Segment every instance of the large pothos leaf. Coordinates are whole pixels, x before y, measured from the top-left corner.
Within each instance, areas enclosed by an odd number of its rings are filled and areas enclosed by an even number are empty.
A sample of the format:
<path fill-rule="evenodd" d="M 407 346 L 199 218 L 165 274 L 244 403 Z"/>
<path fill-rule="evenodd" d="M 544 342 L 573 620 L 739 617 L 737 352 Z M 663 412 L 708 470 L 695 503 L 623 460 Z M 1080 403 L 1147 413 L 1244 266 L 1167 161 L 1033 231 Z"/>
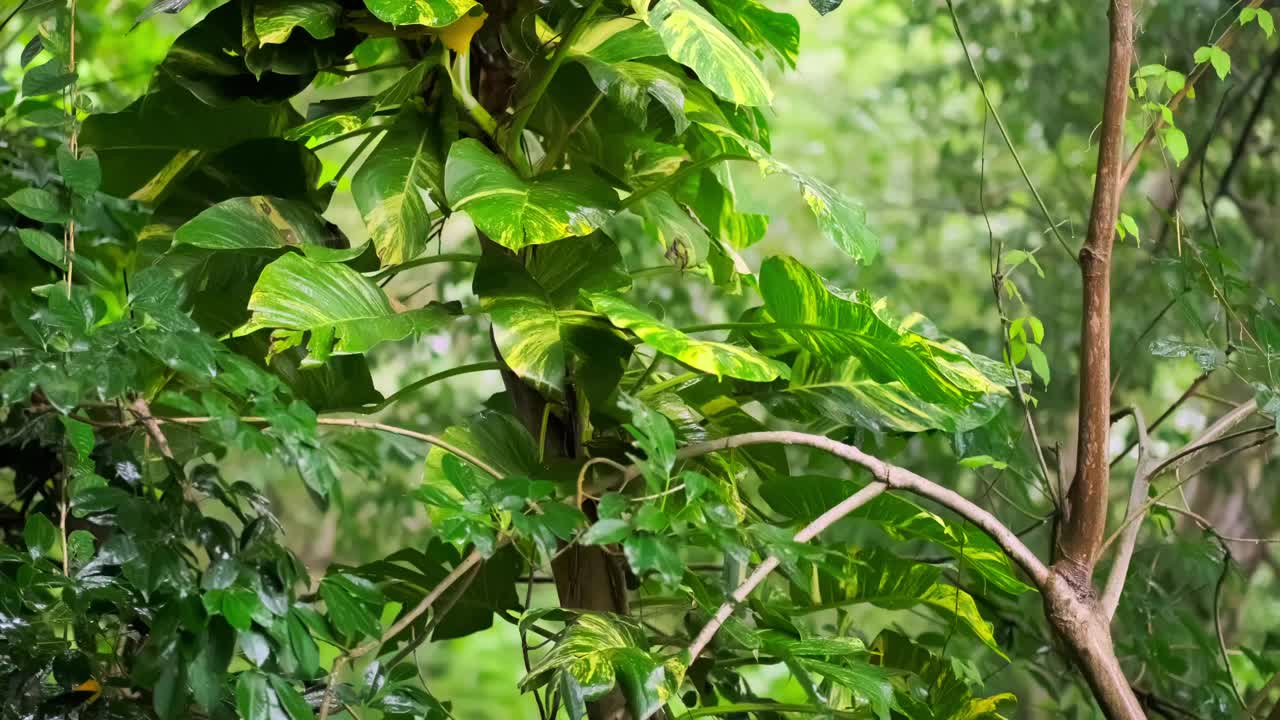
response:
<path fill-rule="evenodd" d="M 472 290 L 481 300 L 481 307 L 492 319 L 494 339 L 503 360 L 516 374 L 544 392 L 556 397 L 562 396 L 567 366 L 568 340 L 575 324 L 561 318 L 561 311 L 575 305 L 580 291 L 622 290 L 630 286 L 630 278 L 621 269 L 621 258 L 616 246 L 598 233 L 584 238 L 571 238 L 536 250 L 527 266 L 508 254 L 487 254 L 477 268 Z M 584 349 L 587 357 L 608 349 L 605 345 Z"/>
<path fill-rule="evenodd" d="M 668 702 L 677 690 L 685 669 L 676 659 L 662 661 L 648 650 L 647 640 L 642 626 L 629 618 L 603 613 L 582 613 L 573 621 L 556 644 L 520 683 L 525 692 L 553 682 L 560 690 L 571 720 L 579 720 L 586 715 L 586 704 L 602 697 L 616 686 L 620 688 L 633 717 L 647 717 Z"/>
<path fill-rule="evenodd" d="M 253 4 L 253 24 L 259 43 L 263 45 L 283 43 L 289 39 L 295 28 L 300 28 L 315 39 L 328 39 L 335 34 L 338 20 L 342 12 L 341 6 L 329 0 L 259 0 Z"/>
<path fill-rule="evenodd" d="M 986 424 L 1004 407 L 1009 395 L 992 393 L 962 407 L 928 403 L 920 399 L 900 382 L 880 382 L 869 377 L 860 360 L 853 358 L 833 362 L 816 360 L 807 352 L 800 354 L 792 368 L 789 384 L 785 388 L 761 394 L 759 399 L 780 415 L 803 422 L 818 420 L 827 424 L 834 421 L 878 432 L 918 433 L 933 430 L 949 432 L 965 432 Z"/>
<path fill-rule="evenodd" d="M 449 427 L 442 436 L 450 445 L 468 453 L 496 470 L 503 476 L 537 477 L 542 471 L 537 444 L 535 440 L 518 420 L 509 415 L 494 411 L 485 411 L 470 419 L 465 424 Z M 429 483 L 443 476 L 442 463 L 447 451 L 434 447 L 428 454 L 423 475 Z M 481 476 L 487 482 L 492 480 L 486 476 Z"/>
<path fill-rule="evenodd" d="M 712 242 L 704 228 L 667 192 L 657 191 L 633 203 L 629 209 L 643 219 L 645 233 L 663 249 L 666 255 L 674 264 L 682 269 L 706 260 Z"/>
<path fill-rule="evenodd" d="M 651 98 L 661 103 L 672 118 L 677 136 L 689 126 L 684 111 L 683 81 L 674 74 L 655 65 L 637 61 L 638 59 L 664 55 L 665 47 L 660 36 L 652 29 L 631 16 L 603 21 L 588 29 L 572 49 L 570 57 L 585 67 L 599 91 L 606 94 L 627 115 L 638 120 L 641 127 L 645 125 L 648 103 Z"/>
<path fill-rule="evenodd" d="M 554 171 L 530 180 L 523 179 L 503 160 L 475 139 L 464 139 L 455 143 L 450 150 L 445 169 L 445 193 L 452 211 L 466 211 L 479 230 L 501 245 L 516 250 L 532 245 L 545 244 L 568 237 L 585 235 L 604 225 L 616 205 L 616 193 L 606 184 L 582 171 Z"/>
<path fill-rule="evenodd" d="M 723 98 L 737 104 L 752 106 L 770 105 L 773 93 L 756 57 L 721 22 L 693 0 L 660 0 L 648 13 L 647 22 L 660 36 L 671 58 L 693 69 L 703 84 Z"/>
<path fill-rule="evenodd" d="M 441 305 L 433 305 L 398 313 L 377 284 L 345 265 L 319 262 L 293 253 L 287 253 L 265 267 L 248 302 L 253 316 L 233 334 L 244 335 L 262 329 L 273 329 L 274 352 L 302 343 L 304 334 L 310 334 L 307 346 L 310 362 L 322 362 L 332 354 L 364 353 L 377 344 L 436 329 L 447 323 L 451 316 Z"/>
<path fill-rule="evenodd" d="M 395 26 L 410 24 L 439 27 L 451 24 L 461 18 L 478 4 L 470 0 L 366 0 L 365 4 L 376 17 Z"/>
<path fill-rule="evenodd" d="M 587 297 L 595 310 L 607 316 L 614 325 L 631 331 L 646 344 L 688 366 L 719 377 L 724 376 L 755 382 L 769 382 L 788 375 L 788 368 L 778 361 L 765 357 L 753 349 L 721 342 L 700 340 L 665 324 L 618 296 L 602 293 L 593 293 Z"/>
<path fill-rule="evenodd" d="M 431 223 L 428 192 L 438 199 L 444 198 L 443 186 L 444 164 L 437 125 L 411 104 L 406 104 L 389 131 L 361 166 L 352 181 L 352 192 L 383 265 L 395 265 L 416 257 L 425 249 Z"/>
<path fill-rule="evenodd" d="M 292 247 L 300 248 L 312 259 L 327 261 L 346 261 L 358 256 L 365 248 L 345 248 L 346 241 L 336 228 L 332 228 L 308 204 L 264 196 L 231 198 L 209 208 L 181 226 L 174 232 L 173 243 L 175 248 L 184 246 L 219 251 L 258 250 L 276 250 Z"/>
<path fill-rule="evenodd" d="M 876 524 L 896 540 L 924 540 L 937 544 L 957 557 L 966 569 L 974 571 L 1002 592 L 1017 594 L 1033 589 L 1018 579 L 1007 556 L 991 538 L 977 529 L 957 525 L 897 495 L 886 493 L 877 497 L 850 515 Z M 761 496 L 777 512 L 796 520 L 811 520 L 858 491 L 862 485 L 851 481 L 823 476 L 770 477 L 760 487 Z"/>
<path fill-rule="evenodd" d="M 776 12 L 755 0 L 711 0 L 709 7 L 713 14 L 747 45 L 757 50 L 772 53 L 780 63 L 794 69 L 799 52 L 800 36 L 799 22 L 792 14 Z"/>
<path fill-rule="evenodd" d="M 951 657 L 942 657 L 900 633 L 886 629 L 872 642 L 872 651 L 878 656 L 883 667 L 909 674 L 904 679 L 905 688 L 896 695 L 906 716 L 944 720 L 1003 720 L 1006 716 L 996 712 L 1001 704 L 1016 703 L 1016 698 L 1010 692 L 989 696 L 978 696 L 983 686 L 982 679 L 961 670 L 964 666 Z"/>
<path fill-rule="evenodd" d="M 967 376 L 940 362 L 930 341 L 913 333 L 899 331 L 882 320 L 872 306 L 835 294 L 820 276 L 790 257 L 774 256 L 763 262 L 759 278 L 761 294 L 768 312 L 785 336 L 789 337 L 801 348 L 828 362 L 839 362 L 851 357 L 859 359 L 868 376 L 877 381 L 887 383 L 898 382 L 923 401 L 962 409 L 984 394 L 1003 390 L 975 370 Z"/>

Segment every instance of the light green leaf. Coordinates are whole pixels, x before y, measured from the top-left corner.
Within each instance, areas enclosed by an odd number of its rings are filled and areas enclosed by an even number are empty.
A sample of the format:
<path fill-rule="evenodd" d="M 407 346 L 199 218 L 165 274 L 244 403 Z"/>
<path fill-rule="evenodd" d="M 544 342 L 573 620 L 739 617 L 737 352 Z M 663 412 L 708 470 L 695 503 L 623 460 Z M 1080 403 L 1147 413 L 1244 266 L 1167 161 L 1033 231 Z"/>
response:
<path fill-rule="evenodd" d="M 264 268 L 251 296 L 248 308 L 253 314 L 247 323 L 233 333 L 239 337 L 267 327 L 275 330 L 276 351 L 299 344 L 304 333 L 311 333 L 307 348 L 313 361 L 322 362 L 332 354 L 362 354 L 377 344 L 436 329 L 448 322 L 450 315 L 437 304 L 397 314 L 381 290 L 372 281 L 343 264 L 318 262 L 293 253 L 287 253 Z"/>
<path fill-rule="evenodd" d="M 395 26 L 409 24 L 425 25 L 431 27 L 440 27 L 448 25 L 461 18 L 478 4 L 470 0 L 365 0 L 365 4 L 376 17 Z"/>
<path fill-rule="evenodd" d="M 620 542 L 628 537 L 632 533 L 628 521 L 616 518 L 606 518 L 597 521 L 581 536 L 580 543 L 586 545 L 602 545 Z"/>
<path fill-rule="evenodd" d="M 778 322 L 781 332 L 801 347 L 830 362 L 842 361 L 850 357 L 859 358 L 868 377 L 883 383 L 897 382 L 924 401 L 961 409 L 980 395 L 1000 390 L 960 357 L 955 368 L 943 363 L 939 346 L 913 333 L 898 331 L 884 322 L 872 307 L 832 292 L 821 277 L 792 258 L 778 256 L 765 260 L 760 273 L 760 287 L 769 315 Z"/>
<path fill-rule="evenodd" d="M 726 376 L 754 382 L 768 382 L 787 375 L 788 371 L 785 365 L 764 356 L 749 348 L 718 342 L 700 340 L 668 326 L 619 297 L 602 293 L 593 293 L 587 297 L 595 310 L 606 315 L 615 326 L 630 330 L 651 347 L 691 367 L 718 376 Z"/>
<path fill-rule="evenodd" d="M 793 15 L 773 11 L 755 0 L 711 0 L 709 6 L 713 14 L 723 22 L 743 42 L 759 51 L 772 52 L 781 64 L 794 69 L 799 52 L 800 36 L 799 22 Z"/>
<path fill-rule="evenodd" d="M 253 8 L 254 31 L 261 45 L 280 44 L 288 40 L 295 28 L 301 28 L 313 38 L 319 40 L 333 37 L 342 11 L 341 6 L 330 0 L 268 0 L 254 3 Z"/>
<path fill-rule="evenodd" d="M 1271 38 L 1275 31 L 1275 22 L 1270 10 L 1261 9 L 1257 17 L 1257 22 L 1267 38 Z"/>
<path fill-rule="evenodd" d="M 666 110 L 672 119 L 676 134 L 682 134 L 689 124 L 684 112 L 684 98 L 681 79 L 658 67 L 643 62 L 629 61 L 613 63 L 602 62 L 588 55 L 574 57 L 588 72 L 598 90 L 612 99 L 627 116 L 637 119 L 643 128 L 650 98 L 657 100 Z"/>
<path fill-rule="evenodd" d="M 442 200 L 444 169 L 437 126 L 411 104 L 403 109 L 389 131 L 361 166 L 352 181 L 352 193 L 383 265 L 395 265 L 414 258 L 424 250 L 429 236 L 430 219 L 428 190 Z"/>
<path fill-rule="evenodd" d="M 885 671 L 864 661 L 854 661 L 839 665 L 816 660 L 805 659 L 799 661 L 800 665 L 810 672 L 827 678 L 865 699 L 879 720 L 889 720 L 891 708 L 895 707 L 893 688 Z"/>
<path fill-rule="evenodd" d="M 823 422 L 833 421 L 879 432 L 917 433 L 938 430 L 949 432 L 965 432 L 983 426 L 1002 410 L 1008 398 L 1008 394 L 992 394 L 959 408 L 944 404 L 934 404 L 923 401 L 900 382 L 879 382 L 869 377 L 859 359 L 848 359 L 842 362 L 824 362 L 804 353 L 792 368 L 789 384 L 783 389 L 762 394 L 759 399 L 779 415 L 802 422 L 811 422 L 818 417 Z"/>
<path fill-rule="evenodd" d="M 501 245 L 516 250 L 531 245 L 550 243 L 567 237 L 586 235 L 605 223 L 616 205 L 616 194 L 604 182 L 578 171 L 553 171 L 527 181 L 519 177 L 506 163 L 476 140 L 467 138 L 456 142 L 450 150 L 445 169 L 445 193 L 453 211 L 466 211 L 479 230 Z"/>
<path fill-rule="evenodd" d="M 249 250 L 277 250 L 292 247 L 300 248 L 312 259 L 328 262 L 349 260 L 359 255 L 366 248 L 342 249 L 332 248 L 335 231 L 329 229 L 324 219 L 307 204 L 264 196 L 231 198 L 205 210 L 174 231 L 173 245 L 224 251 Z"/>
<path fill-rule="evenodd" d="M 1161 132 L 1161 136 L 1165 147 L 1173 158 L 1176 164 L 1180 164 L 1189 156 L 1189 148 L 1186 136 L 1181 129 L 1174 127 L 1164 127 Z"/>
<path fill-rule="evenodd" d="M 773 93 L 755 56 L 718 20 L 693 0 L 660 0 L 648 13 L 647 22 L 662 38 L 670 57 L 694 70 L 701 82 L 722 98 L 741 105 L 760 106 L 771 104 Z"/>
<path fill-rule="evenodd" d="M 1046 356 L 1042 349 L 1037 345 L 1028 344 L 1026 348 L 1027 354 L 1031 359 L 1033 370 L 1046 386 L 1050 383 L 1050 367 Z"/>
<path fill-rule="evenodd" d="M 621 257 L 615 245 L 598 233 L 584 238 L 572 238 L 543 248 L 526 266 L 510 255 L 488 254 L 476 269 L 473 291 L 481 300 L 481 307 L 492 319 L 494 340 L 505 363 L 518 375 L 545 393 L 558 397 L 563 394 L 569 329 L 562 320 L 560 310 L 570 308 L 576 301 L 580 290 L 617 290 L 629 287 L 631 279 L 621 269 Z"/>
<path fill-rule="evenodd" d="M 1166 85 L 1171 93 L 1177 93 L 1183 90 L 1186 84 L 1186 75 L 1180 72 L 1170 70 L 1165 75 L 1165 79 Z"/>

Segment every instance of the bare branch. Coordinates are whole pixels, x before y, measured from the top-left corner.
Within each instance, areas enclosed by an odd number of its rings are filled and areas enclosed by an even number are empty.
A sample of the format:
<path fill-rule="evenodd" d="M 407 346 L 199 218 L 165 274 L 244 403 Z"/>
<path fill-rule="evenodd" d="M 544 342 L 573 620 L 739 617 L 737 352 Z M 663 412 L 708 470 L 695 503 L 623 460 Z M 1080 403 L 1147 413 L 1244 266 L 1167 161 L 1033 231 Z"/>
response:
<path fill-rule="evenodd" d="M 151 416 L 149 405 L 144 398 L 138 397 L 130 407 L 131 412 L 135 415 L 164 458 L 172 459 L 174 456 L 168 441 L 161 428 L 158 419 Z"/>
<path fill-rule="evenodd" d="M 1125 513 L 1127 526 L 1123 532 L 1100 602 L 1101 609 L 1108 621 L 1114 617 L 1125 583 L 1129 567 L 1141 527 L 1140 517 L 1135 517 L 1135 513 L 1144 512 L 1143 504 L 1147 497 L 1153 462 L 1150 440 L 1144 416 L 1139 408 L 1134 407 L 1131 411 L 1138 433 L 1139 458 Z"/>
<path fill-rule="evenodd" d="M 1105 529 L 1108 509 L 1111 354 L 1111 255 L 1123 182 L 1121 168 L 1134 32 L 1131 0 L 1111 0 L 1109 15 L 1110 45 L 1095 184 L 1087 236 L 1079 257 L 1082 277 L 1082 296 L 1078 454 L 1076 476 L 1069 490 L 1057 544 L 1064 560 L 1073 568 L 1077 583 L 1083 585 L 1093 573 Z"/>

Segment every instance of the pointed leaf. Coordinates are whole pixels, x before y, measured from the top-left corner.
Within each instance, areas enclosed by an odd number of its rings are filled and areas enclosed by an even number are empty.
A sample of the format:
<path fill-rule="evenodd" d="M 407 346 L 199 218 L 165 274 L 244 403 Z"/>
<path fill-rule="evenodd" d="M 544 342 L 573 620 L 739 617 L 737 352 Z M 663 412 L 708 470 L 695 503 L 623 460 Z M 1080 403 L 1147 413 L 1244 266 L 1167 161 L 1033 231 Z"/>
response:
<path fill-rule="evenodd" d="M 365 0 L 365 4 L 376 17 L 395 26 L 410 24 L 423 25 L 431 27 L 441 27 L 453 23 L 478 5 L 471 0 Z"/>
<path fill-rule="evenodd" d="M 739 105 L 762 106 L 772 103 L 773 93 L 755 56 L 717 19 L 693 0 L 660 0 L 648 13 L 647 21 L 659 34 L 673 59 L 693 69 L 703 84 L 721 97 Z"/>
<path fill-rule="evenodd" d="M 254 31 L 261 45 L 280 44 L 288 40 L 296 27 L 300 28 L 316 40 L 326 39 L 334 36 L 342 8 L 330 0 L 267 0 L 254 3 L 253 8 Z"/>
<path fill-rule="evenodd" d="M 437 198 L 443 198 L 443 171 L 437 127 L 423 113 L 408 105 L 400 114 L 387 134 L 370 154 L 352 180 L 352 193 L 383 264 L 392 265 L 407 261 L 422 253 L 430 233 L 429 190 Z"/>

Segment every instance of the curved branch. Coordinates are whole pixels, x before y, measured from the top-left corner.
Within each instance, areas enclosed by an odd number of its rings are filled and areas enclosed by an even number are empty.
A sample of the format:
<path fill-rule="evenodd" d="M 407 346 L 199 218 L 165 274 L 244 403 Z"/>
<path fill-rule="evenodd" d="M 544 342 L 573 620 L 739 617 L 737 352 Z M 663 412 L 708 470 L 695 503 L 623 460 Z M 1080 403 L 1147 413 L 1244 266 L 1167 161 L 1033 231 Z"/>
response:
<path fill-rule="evenodd" d="M 1143 504 L 1147 496 L 1151 477 L 1151 446 L 1145 418 L 1141 410 L 1135 406 L 1131 411 L 1138 433 L 1139 457 L 1125 513 L 1127 526 L 1121 536 L 1121 542 L 1112 565 L 1100 602 L 1101 609 L 1107 621 L 1113 619 L 1125 584 L 1129 567 L 1141 527 L 1140 516 L 1134 516 L 1145 511 Z"/>

